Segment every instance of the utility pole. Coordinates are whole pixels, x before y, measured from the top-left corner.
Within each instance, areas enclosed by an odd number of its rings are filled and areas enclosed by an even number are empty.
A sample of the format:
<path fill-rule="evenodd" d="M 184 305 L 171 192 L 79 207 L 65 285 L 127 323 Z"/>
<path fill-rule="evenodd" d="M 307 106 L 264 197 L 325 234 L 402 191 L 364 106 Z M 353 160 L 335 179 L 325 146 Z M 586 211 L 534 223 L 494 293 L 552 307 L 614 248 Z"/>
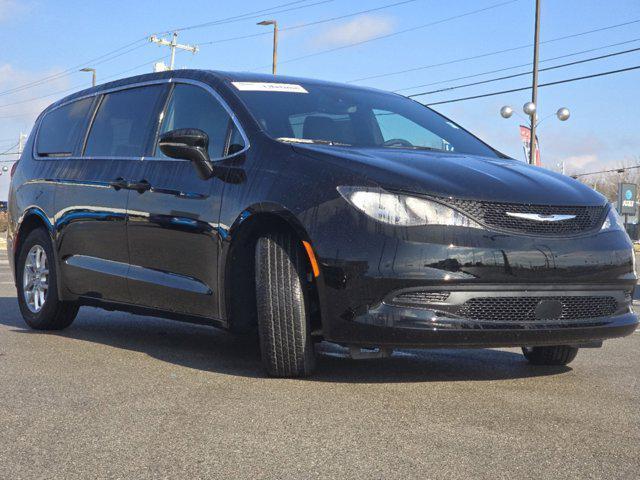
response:
<path fill-rule="evenodd" d="M 538 89 L 538 75 L 539 53 L 540 16 L 540 8 L 541 0 L 536 0 L 535 15 L 534 51 L 533 62 L 532 98 L 531 101 L 535 109 L 531 114 L 530 136 L 529 163 L 534 166 L 536 162 L 536 113 L 538 109 L 537 99 Z"/>
<path fill-rule="evenodd" d="M 27 137 L 27 135 L 20 132 L 19 137 L 18 146 L 18 150 L 17 152 L 19 157 L 22 154 L 24 146 L 24 143 Z"/>
<path fill-rule="evenodd" d="M 266 26 L 273 25 L 273 46 L 272 67 L 272 74 L 276 76 L 277 64 L 277 60 L 278 38 L 278 24 L 276 20 L 267 20 L 256 23 L 258 25 Z"/>
<path fill-rule="evenodd" d="M 150 42 L 155 43 L 161 46 L 167 46 L 171 48 L 170 64 L 167 70 L 173 70 L 175 65 L 175 55 L 176 49 L 179 49 L 189 51 L 194 54 L 199 51 L 199 47 L 186 44 L 181 44 L 177 43 L 178 32 L 174 32 L 170 41 L 163 38 L 160 38 L 153 34 L 149 39 Z"/>

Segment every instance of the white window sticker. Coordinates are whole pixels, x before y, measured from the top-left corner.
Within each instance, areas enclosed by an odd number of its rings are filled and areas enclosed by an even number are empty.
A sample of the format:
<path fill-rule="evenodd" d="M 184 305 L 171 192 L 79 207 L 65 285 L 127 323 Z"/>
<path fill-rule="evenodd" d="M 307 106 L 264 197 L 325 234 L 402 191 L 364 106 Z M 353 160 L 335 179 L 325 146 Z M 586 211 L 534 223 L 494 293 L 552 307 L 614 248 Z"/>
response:
<path fill-rule="evenodd" d="M 308 92 L 305 88 L 300 85 L 295 84 L 275 83 L 251 82 L 231 82 L 239 91 L 268 91 L 277 92 L 300 93 L 307 94 Z"/>

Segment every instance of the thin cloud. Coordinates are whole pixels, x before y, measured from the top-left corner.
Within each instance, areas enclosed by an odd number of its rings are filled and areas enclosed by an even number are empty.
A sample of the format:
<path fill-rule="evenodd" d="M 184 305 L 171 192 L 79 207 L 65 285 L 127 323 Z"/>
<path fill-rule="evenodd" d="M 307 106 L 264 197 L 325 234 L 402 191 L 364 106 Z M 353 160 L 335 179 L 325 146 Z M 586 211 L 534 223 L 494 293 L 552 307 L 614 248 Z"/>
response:
<path fill-rule="evenodd" d="M 350 21 L 327 29 L 322 33 L 313 39 L 313 43 L 317 46 L 327 46 L 331 47 L 351 44 L 371 39 L 375 37 L 393 32 L 396 23 L 394 18 L 388 16 L 376 15 L 362 15 Z"/>
<path fill-rule="evenodd" d="M 19 131 L 28 132 L 37 115 L 47 106 L 70 92 L 49 96 L 53 92 L 61 91 L 70 87 L 68 76 L 54 79 L 46 83 L 38 85 L 0 97 L 0 138 L 9 138 L 13 136 L 17 139 Z M 54 75 L 61 72 L 60 67 L 43 71 L 28 71 L 17 68 L 10 64 L 0 64 L 0 91 L 6 91 L 38 80 L 44 77 Z"/>
<path fill-rule="evenodd" d="M 22 13 L 27 7 L 24 3 L 20 3 L 15 0 L 0 0 L 0 22 L 7 21 Z"/>

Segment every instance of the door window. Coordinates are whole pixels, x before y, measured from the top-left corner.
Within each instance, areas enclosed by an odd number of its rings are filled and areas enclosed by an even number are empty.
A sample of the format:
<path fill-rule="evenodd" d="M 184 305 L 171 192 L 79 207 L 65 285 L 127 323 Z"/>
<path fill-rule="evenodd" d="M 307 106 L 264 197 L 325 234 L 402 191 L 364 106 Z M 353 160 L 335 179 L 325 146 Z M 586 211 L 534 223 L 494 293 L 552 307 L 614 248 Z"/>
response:
<path fill-rule="evenodd" d="M 92 126 L 85 150 L 85 156 L 136 157 L 140 157 L 145 155 L 157 127 L 157 115 L 158 105 L 164 89 L 164 85 L 154 85 L 146 87 L 133 88 L 106 94 L 101 103 Z"/>
<path fill-rule="evenodd" d="M 209 156 L 213 159 L 223 157 L 226 153 L 228 146 L 228 137 L 231 117 L 222 105 L 208 92 L 200 87 L 184 84 L 177 84 L 174 89 L 170 100 L 163 117 L 160 133 L 162 134 L 175 129 L 194 128 L 204 131 L 209 136 Z M 157 147 L 156 156 L 166 158 Z M 232 140 L 237 144 L 241 139 Z"/>
<path fill-rule="evenodd" d="M 86 118 L 93 100 L 92 98 L 86 98 L 81 100 L 75 101 L 51 111 L 44 116 L 39 127 L 37 145 L 36 149 L 39 156 L 71 156 L 73 153 L 82 133 Z"/>

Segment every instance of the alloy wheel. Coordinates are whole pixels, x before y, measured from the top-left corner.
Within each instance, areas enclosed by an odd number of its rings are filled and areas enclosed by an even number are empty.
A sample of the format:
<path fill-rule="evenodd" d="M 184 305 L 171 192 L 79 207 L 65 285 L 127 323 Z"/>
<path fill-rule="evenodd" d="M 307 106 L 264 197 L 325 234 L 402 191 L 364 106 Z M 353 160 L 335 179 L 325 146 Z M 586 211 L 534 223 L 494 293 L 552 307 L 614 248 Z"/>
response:
<path fill-rule="evenodd" d="M 25 301 L 29 309 L 33 313 L 39 313 L 43 307 L 47 298 L 48 288 L 48 277 L 49 275 L 47 255 L 43 247 L 39 245 L 34 245 L 29 252 L 26 258 L 23 275 L 23 293 Z"/>

